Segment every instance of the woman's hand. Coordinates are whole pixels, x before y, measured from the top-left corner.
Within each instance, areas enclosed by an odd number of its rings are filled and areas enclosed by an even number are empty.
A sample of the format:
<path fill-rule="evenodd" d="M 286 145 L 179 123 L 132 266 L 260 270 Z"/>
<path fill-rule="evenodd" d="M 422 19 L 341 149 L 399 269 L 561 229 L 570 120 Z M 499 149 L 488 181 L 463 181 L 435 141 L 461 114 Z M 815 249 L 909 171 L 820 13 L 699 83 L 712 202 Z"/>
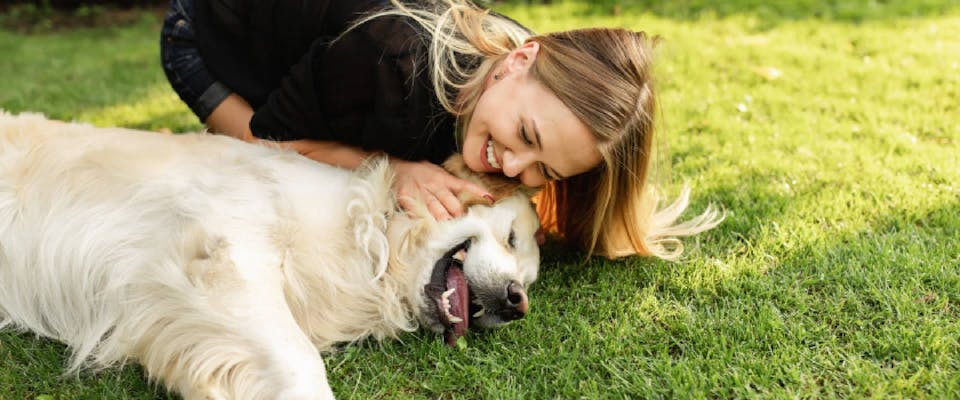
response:
<path fill-rule="evenodd" d="M 393 189 L 400 205 L 404 209 L 409 210 L 414 206 L 416 199 L 420 199 L 427 207 L 429 212 L 438 220 L 444 220 L 463 215 L 464 209 L 457 195 L 463 192 L 471 192 L 477 196 L 493 201 L 493 196 L 483 188 L 471 182 L 455 177 L 441 167 L 426 161 L 415 162 L 391 158 L 390 162 L 395 172 L 396 177 L 393 185 Z"/>

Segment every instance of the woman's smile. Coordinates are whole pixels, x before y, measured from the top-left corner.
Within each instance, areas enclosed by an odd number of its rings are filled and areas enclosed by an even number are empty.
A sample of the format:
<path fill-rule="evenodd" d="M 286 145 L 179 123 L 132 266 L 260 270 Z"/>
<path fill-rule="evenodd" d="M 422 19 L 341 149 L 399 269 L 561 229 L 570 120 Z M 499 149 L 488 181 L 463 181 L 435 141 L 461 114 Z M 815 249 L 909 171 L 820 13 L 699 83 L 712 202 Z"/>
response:
<path fill-rule="evenodd" d="M 479 97 L 463 134 L 462 154 L 467 167 L 476 172 L 499 173 L 518 180 L 529 187 L 539 187 L 550 181 L 583 173 L 599 165 L 602 160 L 596 135 L 557 96 L 532 76 L 530 71 L 540 47 L 536 42 L 528 42 L 509 54 L 487 78 L 485 89 Z"/>
<path fill-rule="evenodd" d="M 486 144 L 483 149 L 480 159 L 484 162 L 484 166 L 488 168 L 490 172 L 502 172 L 502 164 L 501 159 L 496 152 L 493 138 L 491 136 L 486 142 Z"/>

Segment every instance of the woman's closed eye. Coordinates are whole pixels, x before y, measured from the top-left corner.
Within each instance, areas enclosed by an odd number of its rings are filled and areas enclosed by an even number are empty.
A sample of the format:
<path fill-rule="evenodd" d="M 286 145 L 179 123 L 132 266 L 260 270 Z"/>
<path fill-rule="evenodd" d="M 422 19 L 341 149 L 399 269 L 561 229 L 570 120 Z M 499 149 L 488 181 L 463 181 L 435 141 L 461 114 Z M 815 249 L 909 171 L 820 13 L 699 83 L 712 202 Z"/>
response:
<path fill-rule="evenodd" d="M 545 179 L 549 181 L 559 180 L 560 179 L 551 174 L 545 164 L 541 163 L 538 163 L 539 169 L 541 174 L 544 178 Z"/>
<path fill-rule="evenodd" d="M 531 147 L 535 146 L 539 148 L 539 146 L 532 140 L 527 132 L 525 125 L 521 121 L 520 128 L 520 137 L 522 142 L 527 145 Z M 541 162 L 537 162 L 537 169 L 540 175 L 546 180 L 556 180 L 556 178 L 551 176 L 548 172 L 546 165 Z"/>
<path fill-rule="evenodd" d="M 520 126 L 520 137 L 523 143 L 529 146 L 533 146 L 534 143 L 532 141 L 529 137 L 526 130 L 525 126 L 522 123 Z"/>

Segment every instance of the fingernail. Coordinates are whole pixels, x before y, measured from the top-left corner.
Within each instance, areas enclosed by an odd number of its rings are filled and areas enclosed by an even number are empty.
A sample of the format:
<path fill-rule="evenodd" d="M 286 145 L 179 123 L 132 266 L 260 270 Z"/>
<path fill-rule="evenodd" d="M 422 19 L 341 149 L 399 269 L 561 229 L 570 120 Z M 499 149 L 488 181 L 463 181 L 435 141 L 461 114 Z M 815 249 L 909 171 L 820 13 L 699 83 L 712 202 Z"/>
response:
<path fill-rule="evenodd" d="M 483 196 L 484 198 L 492 203 L 496 201 L 495 200 L 494 197 L 490 194 L 484 194 Z"/>

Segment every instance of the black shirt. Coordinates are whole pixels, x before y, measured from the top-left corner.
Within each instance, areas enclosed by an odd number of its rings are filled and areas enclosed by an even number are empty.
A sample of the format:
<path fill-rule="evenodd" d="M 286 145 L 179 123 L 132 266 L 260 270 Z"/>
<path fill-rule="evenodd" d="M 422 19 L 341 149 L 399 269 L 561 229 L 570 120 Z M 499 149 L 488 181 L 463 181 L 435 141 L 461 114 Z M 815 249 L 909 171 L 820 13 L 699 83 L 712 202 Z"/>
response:
<path fill-rule="evenodd" d="M 256 137 L 277 140 L 314 139 L 335 141 L 369 150 L 380 150 L 401 158 L 440 163 L 456 150 L 454 135 L 454 118 L 441 107 L 435 96 L 426 63 L 427 47 L 424 37 L 412 22 L 400 17 L 380 17 L 362 25 L 331 44 L 357 17 L 388 4 L 381 0 L 197 0 L 194 11 L 197 45 L 206 66 L 216 78 L 250 103 L 255 112 L 249 126 Z"/>

